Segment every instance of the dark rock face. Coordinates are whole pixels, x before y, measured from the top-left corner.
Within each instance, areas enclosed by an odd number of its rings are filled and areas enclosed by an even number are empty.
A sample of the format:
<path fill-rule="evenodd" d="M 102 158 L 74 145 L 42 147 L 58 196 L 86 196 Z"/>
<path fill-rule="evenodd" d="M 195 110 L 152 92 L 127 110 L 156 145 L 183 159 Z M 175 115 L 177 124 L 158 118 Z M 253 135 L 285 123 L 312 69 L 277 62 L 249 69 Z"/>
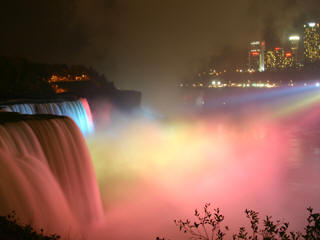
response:
<path fill-rule="evenodd" d="M 9 122 L 18 122 L 22 121 L 39 120 L 43 120 L 56 119 L 60 118 L 61 119 L 66 119 L 68 118 L 64 116 L 48 115 L 43 114 L 39 115 L 31 115 L 21 114 L 14 112 L 1 112 L 0 110 L 0 124 L 3 124 Z"/>

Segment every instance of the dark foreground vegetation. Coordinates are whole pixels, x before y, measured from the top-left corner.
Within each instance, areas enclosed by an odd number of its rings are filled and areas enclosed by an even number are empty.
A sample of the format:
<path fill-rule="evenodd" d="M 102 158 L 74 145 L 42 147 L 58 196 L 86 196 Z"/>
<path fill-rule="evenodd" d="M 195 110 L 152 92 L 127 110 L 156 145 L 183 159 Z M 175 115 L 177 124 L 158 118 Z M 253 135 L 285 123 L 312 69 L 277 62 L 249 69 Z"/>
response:
<path fill-rule="evenodd" d="M 210 204 L 205 204 L 202 214 L 196 208 L 194 215 L 196 220 L 192 221 L 188 219 L 184 220 L 179 219 L 174 221 L 179 230 L 186 234 L 186 239 L 203 240 L 217 240 L 230 239 L 232 235 L 232 240 L 312 240 L 320 240 L 320 213 L 315 213 L 311 207 L 307 208 L 308 214 L 307 221 L 303 232 L 296 231 L 296 232 L 289 230 L 289 224 L 290 223 L 278 220 L 273 220 L 271 216 L 267 216 L 260 222 L 259 213 L 255 211 L 246 209 L 245 214 L 249 221 L 250 225 L 249 229 L 244 227 L 240 227 L 239 231 L 230 235 L 228 234 L 229 230 L 229 226 L 223 225 L 224 217 L 219 208 L 210 209 Z M 164 240 L 166 239 L 157 237 L 156 240 Z"/>
<path fill-rule="evenodd" d="M 13 213 L 6 215 L 8 216 L 0 216 L 0 239 L 3 240 L 57 240 L 61 237 L 55 234 L 50 235 L 46 236 L 41 228 L 39 232 L 38 232 L 31 227 L 31 225 L 22 225 L 18 224 L 15 212 L 11 212 Z"/>
<path fill-rule="evenodd" d="M 249 228 L 244 227 L 240 227 L 237 233 L 229 234 L 229 227 L 223 224 L 224 218 L 219 208 L 215 208 L 211 209 L 209 202 L 203 207 L 203 211 L 201 212 L 196 209 L 194 213 L 195 219 L 192 221 L 188 219 L 184 220 L 174 220 L 175 225 L 179 228 L 180 231 L 186 234 L 186 239 L 201 240 L 221 240 L 225 239 L 242 240 L 320 240 L 320 213 L 315 213 L 311 207 L 307 208 L 308 214 L 303 232 L 289 230 L 289 223 L 281 220 L 273 220 L 271 216 L 267 216 L 261 221 L 258 212 L 246 209 L 245 214 L 249 222 Z M 6 216 L 0 216 L 0 240 L 59 240 L 60 236 L 56 234 L 45 235 L 43 229 L 37 232 L 31 225 L 21 225 L 17 220 L 15 212 L 10 213 Z M 165 238 L 156 237 L 156 240 L 165 240 Z"/>

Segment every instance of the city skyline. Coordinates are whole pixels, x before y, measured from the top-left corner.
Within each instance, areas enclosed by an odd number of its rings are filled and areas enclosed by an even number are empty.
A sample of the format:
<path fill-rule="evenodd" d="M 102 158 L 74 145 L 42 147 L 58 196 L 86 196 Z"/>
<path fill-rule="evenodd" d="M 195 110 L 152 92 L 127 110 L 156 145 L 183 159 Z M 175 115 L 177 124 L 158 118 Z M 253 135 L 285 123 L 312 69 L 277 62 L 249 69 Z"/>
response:
<path fill-rule="evenodd" d="M 304 64 L 311 64 L 320 60 L 320 24 L 316 22 L 308 22 L 303 24 L 300 31 L 303 33 L 297 34 L 296 32 L 288 33 L 286 37 L 287 40 L 281 44 L 268 44 L 268 41 L 257 39 L 248 42 L 248 47 L 247 58 L 244 64 L 238 63 L 229 67 L 216 68 L 214 63 L 210 64 L 208 73 L 215 71 L 216 72 L 224 72 L 228 71 L 243 72 L 254 72 L 275 71 L 279 71 L 289 69 L 299 69 L 303 68 Z M 244 55 L 242 59 L 246 59 Z"/>
<path fill-rule="evenodd" d="M 320 62 L 320 23 L 310 21 L 302 25 L 303 34 L 298 34 L 295 32 L 288 33 L 286 37 L 287 41 L 282 44 L 272 45 L 264 40 L 256 40 L 248 42 L 247 62 L 241 66 L 236 64 L 230 68 L 216 68 L 214 64 L 210 64 L 207 69 L 199 72 L 193 77 L 191 81 L 181 81 L 179 87 L 204 87 L 213 88 L 236 87 L 246 88 L 247 87 L 270 88 L 284 86 L 294 87 L 296 84 L 306 86 L 311 85 L 320 86 L 320 82 L 316 79 L 311 80 L 309 75 L 304 81 L 302 81 L 288 73 L 302 73 L 306 67 L 309 73 L 315 74 L 318 71 L 315 71 Z M 277 73 L 281 72 L 287 74 L 279 78 L 278 76 L 269 74 L 265 75 L 251 75 L 254 73 L 265 73 Z M 243 74 L 249 74 L 248 76 Z M 237 75 L 232 75 L 234 73 Z"/>

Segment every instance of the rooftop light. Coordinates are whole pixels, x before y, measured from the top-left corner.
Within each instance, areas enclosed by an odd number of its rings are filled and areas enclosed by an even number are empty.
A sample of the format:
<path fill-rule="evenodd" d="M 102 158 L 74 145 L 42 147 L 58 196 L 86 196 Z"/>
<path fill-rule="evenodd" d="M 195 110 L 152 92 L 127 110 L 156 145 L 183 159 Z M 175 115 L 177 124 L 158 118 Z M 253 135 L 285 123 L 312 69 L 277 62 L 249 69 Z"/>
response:
<path fill-rule="evenodd" d="M 316 25 L 316 23 L 315 22 L 311 22 L 307 24 L 310 26 L 308 27 L 315 27 Z"/>
<path fill-rule="evenodd" d="M 296 41 L 300 40 L 300 37 L 297 35 L 292 35 L 294 36 L 290 36 L 289 39 L 291 41 Z"/>

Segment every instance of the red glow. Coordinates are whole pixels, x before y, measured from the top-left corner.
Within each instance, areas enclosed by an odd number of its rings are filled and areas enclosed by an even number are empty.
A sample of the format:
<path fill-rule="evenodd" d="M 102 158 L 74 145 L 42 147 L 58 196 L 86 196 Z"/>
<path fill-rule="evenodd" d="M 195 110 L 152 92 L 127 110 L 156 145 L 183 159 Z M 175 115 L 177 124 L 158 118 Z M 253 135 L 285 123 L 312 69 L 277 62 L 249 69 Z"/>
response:
<path fill-rule="evenodd" d="M 254 56 L 258 56 L 259 54 L 259 52 L 252 52 L 251 55 Z"/>
<path fill-rule="evenodd" d="M 278 51 L 280 50 L 280 47 L 275 47 L 275 50 Z"/>
<path fill-rule="evenodd" d="M 265 44 L 265 42 L 261 42 L 261 46 L 264 46 Z"/>
<path fill-rule="evenodd" d="M 285 52 L 285 56 L 289 58 L 290 57 L 292 57 L 292 53 L 291 52 L 287 52 L 286 54 Z"/>

